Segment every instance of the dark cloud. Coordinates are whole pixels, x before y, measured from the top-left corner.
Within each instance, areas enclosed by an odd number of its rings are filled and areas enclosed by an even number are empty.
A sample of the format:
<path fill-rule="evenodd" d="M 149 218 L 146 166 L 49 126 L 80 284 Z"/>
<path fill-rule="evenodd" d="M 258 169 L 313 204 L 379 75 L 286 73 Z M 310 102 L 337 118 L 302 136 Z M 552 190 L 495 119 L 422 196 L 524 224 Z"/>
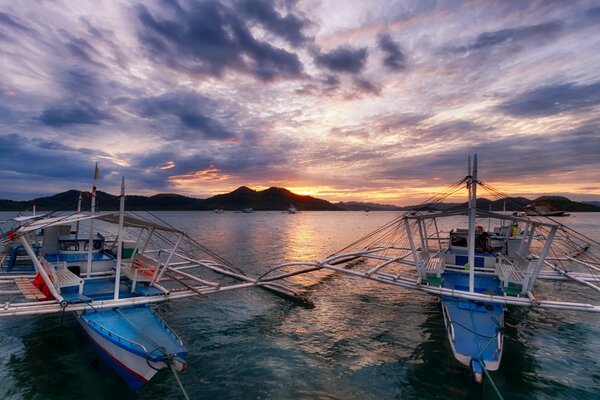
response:
<path fill-rule="evenodd" d="M 138 18 L 141 24 L 138 34 L 139 39 L 151 56 L 172 68 L 194 73 L 220 76 L 228 69 L 250 74 L 259 79 L 267 81 L 279 78 L 297 78 L 303 74 L 303 66 L 297 55 L 263 41 L 256 40 L 247 26 L 232 9 L 215 1 L 191 3 L 188 9 L 184 10 L 178 2 L 174 0 L 168 3 L 170 10 L 177 14 L 177 20 L 168 19 L 163 12 L 160 17 L 153 16 L 147 8 L 141 5 L 137 7 Z"/>
<path fill-rule="evenodd" d="M 300 88 L 295 90 L 295 94 L 305 95 L 322 96 L 326 96 L 330 95 L 340 88 L 341 82 L 340 78 L 337 75 L 329 74 L 321 77 L 312 82 L 305 84 Z"/>
<path fill-rule="evenodd" d="M 522 93 L 511 99 L 501 104 L 498 108 L 503 112 L 509 115 L 517 117 L 536 117 L 552 115 L 564 112 L 574 112 L 583 111 L 589 108 L 600 104 L 600 82 L 587 85 L 577 85 L 572 83 L 544 86 Z"/>
<path fill-rule="evenodd" d="M 466 45 L 455 48 L 453 51 L 459 52 L 480 50 L 504 44 L 515 43 L 537 40 L 548 40 L 554 37 L 563 29 L 563 24 L 557 21 L 553 21 L 540 24 L 500 30 L 489 32 L 485 32 L 477 36 L 474 41 Z"/>
<path fill-rule="evenodd" d="M 76 186 L 82 182 L 89 183 L 93 166 L 90 154 L 97 156 L 106 156 L 107 154 L 101 151 L 69 147 L 54 140 L 46 140 L 30 139 L 22 135 L 14 133 L 12 134 L 0 135 L 0 154 L 4 154 L 0 159 L 0 171 L 23 175 L 29 177 L 24 182 L 40 182 L 40 178 L 55 178 L 63 182 L 68 182 L 71 188 Z M 9 182 L 1 182 L 0 187 L 0 193 L 10 189 L 4 186 Z M 36 162 L 24 162 L 24 160 L 30 160 Z M 106 166 L 102 169 L 107 171 Z M 20 144 L 15 147 L 15 143 Z M 89 165 L 89 169 L 84 168 Z"/>
<path fill-rule="evenodd" d="M 354 94 L 362 94 L 379 96 L 381 93 L 381 86 L 378 85 L 364 78 L 353 78 L 353 84 Z"/>
<path fill-rule="evenodd" d="M 72 55 L 82 61 L 87 62 L 92 64 L 101 65 L 95 61 L 91 55 L 92 54 L 98 55 L 96 50 L 89 42 L 84 39 L 80 38 L 73 38 L 65 45 L 66 47 Z"/>
<path fill-rule="evenodd" d="M 405 56 L 399 44 L 393 41 L 392 37 L 387 33 L 383 33 L 378 36 L 378 46 L 385 54 L 384 62 L 383 62 L 385 66 L 393 70 L 402 70 L 406 68 L 406 63 Z"/>
<path fill-rule="evenodd" d="M 162 116 L 175 116 L 184 129 L 183 138 L 190 135 L 185 132 L 191 132 L 193 136 L 199 136 L 206 139 L 219 140 L 226 140 L 234 138 L 238 135 L 215 119 L 207 116 L 208 112 L 215 107 L 210 99 L 193 93 L 185 92 L 172 92 L 161 96 L 135 101 L 133 105 L 136 113 L 145 118 L 156 118 Z M 177 132 L 171 132 L 170 137 L 176 138 Z"/>
<path fill-rule="evenodd" d="M 15 28 L 20 30 L 29 31 L 31 30 L 16 19 L 12 16 L 6 13 L 0 12 L 0 25 L 4 25 L 10 28 Z"/>
<path fill-rule="evenodd" d="M 107 114 L 88 102 L 78 102 L 73 104 L 65 104 L 57 106 L 53 106 L 45 109 L 39 117 L 39 121 L 48 126 L 59 127 L 67 125 L 75 125 L 79 124 L 90 125 L 97 125 L 110 117 Z"/>
<path fill-rule="evenodd" d="M 315 56 L 315 62 L 319 65 L 335 72 L 343 72 L 355 74 L 360 73 L 365 67 L 368 55 L 367 48 L 355 48 L 348 46 L 341 46 L 327 53 L 317 53 Z"/>
<path fill-rule="evenodd" d="M 273 6 L 277 3 L 270 0 L 243 0 L 236 4 L 236 10 L 240 11 L 245 16 L 263 25 L 269 31 L 281 37 L 294 46 L 298 46 L 305 42 L 306 38 L 302 31 L 310 22 L 290 12 L 283 17 Z"/>
<path fill-rule="evenodd" d="M 600 6 L 596 6 L 587 10 L 586 15 L 595 19 L 600 19 Z"/>

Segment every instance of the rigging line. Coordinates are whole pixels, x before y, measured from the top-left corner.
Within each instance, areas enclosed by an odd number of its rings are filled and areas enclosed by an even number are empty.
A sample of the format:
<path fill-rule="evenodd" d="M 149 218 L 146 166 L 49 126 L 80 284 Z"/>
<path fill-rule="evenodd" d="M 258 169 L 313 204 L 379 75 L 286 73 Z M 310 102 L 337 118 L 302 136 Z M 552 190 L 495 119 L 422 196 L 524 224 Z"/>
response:
<path fill-rule="evenodd" d="M 196 246 L 205 252 L 205 253 L 214 258 L 235 271 L 245 276 L 247 275 L 243 270 L 236 266 L 232 263 L 200 243 L 185 233 L 180 231 L 176 228 L 170 224 L 154 214 L 150 211 L 146 210 L 141 210 L 146 212 L 165 225 L 176 230 L 180 233 L 183 234 L 187 241 Z M 164 240 L 173 245 L 175 243 L 169 239 L 164 235 L 157 233 L 156 235 L 160 237 Z M 129 212 L 142 218 L 140 214 L 131 211 Z M 192 254 L 182 249 L 182 253 L 183 252 L 188 255 Z"/>
<path fill-rule="evenodd" d="M 423 210 L 430 204 L 435 204 L 440 202 L 452 194 L 461 189 L 460 185 L 461 185 L 467 180 L 467 176 L 459 181 L 456 182 L 446 189 L 438 194 L 431 197 L 424 202 L 415 210 L 410 210 L 403 213 L 389 222 L 362 237 L 343 248 L 332 254 L 333 255 L 338 254 L 347 250 L 360 243 L 392 226 L 400 221 L 408 214 L 414 212 L 418 212 Z M 459 188 L 451 192 L 449 191 L 453 189 L 458 186 Z M 444 194 L 445 192 L 449 192 L 445 196 L 440 194 Z"/>

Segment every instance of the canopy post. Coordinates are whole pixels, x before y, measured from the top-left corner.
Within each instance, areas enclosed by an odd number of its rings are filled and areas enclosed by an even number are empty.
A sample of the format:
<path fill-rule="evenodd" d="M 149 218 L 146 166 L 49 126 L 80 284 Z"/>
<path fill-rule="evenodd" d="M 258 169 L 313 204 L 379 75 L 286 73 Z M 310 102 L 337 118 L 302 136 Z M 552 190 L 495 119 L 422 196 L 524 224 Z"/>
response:
<path fill-rule="evenodd" d="M 160 280 L 167 269 L 170 262 L 182 239 L 184 235 L 180 234 L 176 243 L 170 252 L 168 257 L 164 264 L 162 269 L 159 275 L 159 269 L 156 270 L 154 275 L 152 279 L 152 282 L 156 282 L 160 281 Z"/>
<path fill-rule="evenodd" d="M 121 275 L 122 251 L 124 215 L 125 191 L 125 184 L 124 177 L 122 177 L 121 190 L 120 201 L 119 218 L 119 222 L 117 244 L 117 257 L 115 277 L 114 292 L 114 300 L 119 300 L 120 279 Z"/>
<path fill-rule="evenodd" d="M 549 251 L 554 238 L 555 234 L 557 230 L 557 226 L 553 226 L 548 234 L 547 239 L 541 254 L 540 255 L 536 265 L 533 271 L 530 279 L 528 285 L 528 291 L 531 291 L 535 282 L 544 263 L 546 257 Z"/>
<path fill-rule="evenodd" d="M 468 234 L 468 262 L 470 267 L 469 272 L 469 292 L 474 293 L 475 252 L 475 234 L 476 212 L 476 200 L 477 178 L 477 154 L 474 154 L 471 178 L 470 193 L 469 223 Z"/>

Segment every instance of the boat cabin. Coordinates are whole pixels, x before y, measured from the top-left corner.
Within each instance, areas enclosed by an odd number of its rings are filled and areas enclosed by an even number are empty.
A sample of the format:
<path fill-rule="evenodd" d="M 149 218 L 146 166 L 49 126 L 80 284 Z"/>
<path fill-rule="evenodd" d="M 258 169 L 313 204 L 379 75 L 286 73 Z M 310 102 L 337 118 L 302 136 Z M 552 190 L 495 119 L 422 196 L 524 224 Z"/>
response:
<path fill-rule="evenodd" d="M 462 266 L 463 268 L 468 262 L 468 229 L 457 228 L 450 231 L 449 243 L 448 247 L 444 254 L 446 265 Z M 492 247 L 491 236 L 488 232 L 484 231 L 483 227 L 478 226 L 475 233 L 475 268 L 494 268 L 496 261 L 496 253 L 498 249 Z"/>

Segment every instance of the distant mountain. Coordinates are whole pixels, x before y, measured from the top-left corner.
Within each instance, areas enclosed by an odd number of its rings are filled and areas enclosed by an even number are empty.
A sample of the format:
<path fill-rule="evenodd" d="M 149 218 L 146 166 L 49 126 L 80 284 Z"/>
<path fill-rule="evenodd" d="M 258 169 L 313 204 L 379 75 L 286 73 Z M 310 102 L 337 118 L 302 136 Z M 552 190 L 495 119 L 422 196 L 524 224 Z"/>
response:
<path fill-rule="evenodd" d="M 559 196 L 543 196 L 534 200 L 534 202 L 546 202 L 555 208 L 560 210 L 572 212 L 595 212 L 600 211 L 600 206 L 592 204 L 589 204 L 571 201 L 571 200 L 565 197 Z"/>
<path fill-rule="evenodd" d="M 273 187 L 259 192 L 243 186 L 229 193 L 217 195 L 206 199 L 198 199 L 175 194 L 158 194 L 150 197 L 134 195 L 127 196 L 126 205 L 126 210 L 212 210 L 216 209 L 233 210 L 239 210 L 249 207 L 255 210 L 287 210 L 292 203 L 300 211 L 326 210 L 337 211 L 342 209 L 327 201 L 309 196 L 297 195 L 286 189 Z M 37 211 L 76 210 L 80 191 L 70 190 L 51 196 L 35 199 Z M 98 190 L 96 200 L 96 209 L 100 211 L 117 210 L 119 206 L 119 197 Z M 32 209 L 32 200 L 24 201 L 0 200 L 0 211 L 23 211 Z M 84 192 L 82 198 L 82 209 L 90 210 L 90 196 Z"/>
<path fill-rule="evenodd" d="M 239 210 L 249 207 L 255 210 L 287 210 L 292 203 L 299 211 L 339 211 L 341 208 L 327 201 L 310 196 L 302 195 L 298 195 L 284 188 L 271 187 L 265 190 L 260 191 L 256 191 L 244 186 L 243 186 L 229 193 L 217 195 L 202 201 L 199 209 L 208 210 L 220 209 L 229 210 Z"/>
<path fill-rule="evenodd" d="M 243 186 L 231 192 L 204 199 L 193 198 L 175 194 L 159 194 L 147 197 L 135 195 L 127 196 L 126 206 L 127 210 L 212 210 L 216 209 L 237 210 L 250 207 L 256 210 L 287 210 L 292 203 L 299 211 L 312 211 L 319 210 L 328 211 L 351 210 L 377 210 L 402 211 L 419 209 L 437 211 L 466 207 L 466 203 L 447 203 L 412 205 L 403 207 L 367 202 L 342 202 L 335 204 L 310 196 L 299 195 L 283 188 L 272 187 L 259 192 Z M 533 200 L 521 197 L 515 197 L 493 201 L 483 198 L 476 200 L 478 209 L 497 211 L 520 211 L 527 205 L 537 201 L 543 201 L 560 210 L 571 212 L 600 212 L 600 202 L 575 202 L 560 196 L 543 196 Z M 55 195 L 35 199 L 37 211 L 76 210 L 80 191 L 70 190 Z M 119 206 L 119 197 L 105 192 L 97 191 L 97 211 L 117 210 Z M 24 201 L 0 200 L 0 211 L 23 211 L 32 209 L 32 200 Z M 90 196 L 84 192 L 82 198 L 82 209 L 90 210 Z"/>
<path fill-rule="evenodd" d="M 588 204 L 593 205 L 600 207 L 600 201 L 584 201 L 580 203 L 584 204 Z"/>
<path fill-rule="evenodd" d="M 386 204 L 381 204 L 369 202 L 361 202 L 351 201 L 349 202 L 341 202 L 335 203 L 335 205 L 345 210 L 352 211 L 367 211 L 365 210 L 374 211 L 398 211 L 403 209 L 398 206 Z"/>
<path fill-rule="evenodd" d="M 504 199 L 491 201 L 485 198 L 477 198 L 477 209 L 496 211 L 522 211 L 525 206 L 534 202 L 541 201 L 546 202 L 558 209 L 570 212 L 600 212 L 600 207 L 593 204 L 580 203 L 572 201 L 565 197 L 559 196 L 543 196 L 533 200 L 522 197 L 511 197 Z M 419 209 L 437 211 L 465 208 L 468 204 L 465 202 L 463 203 L 450 203 L 428 204 L 407 206 L 402 208 L 404 210 L 414 210 Z"/>

